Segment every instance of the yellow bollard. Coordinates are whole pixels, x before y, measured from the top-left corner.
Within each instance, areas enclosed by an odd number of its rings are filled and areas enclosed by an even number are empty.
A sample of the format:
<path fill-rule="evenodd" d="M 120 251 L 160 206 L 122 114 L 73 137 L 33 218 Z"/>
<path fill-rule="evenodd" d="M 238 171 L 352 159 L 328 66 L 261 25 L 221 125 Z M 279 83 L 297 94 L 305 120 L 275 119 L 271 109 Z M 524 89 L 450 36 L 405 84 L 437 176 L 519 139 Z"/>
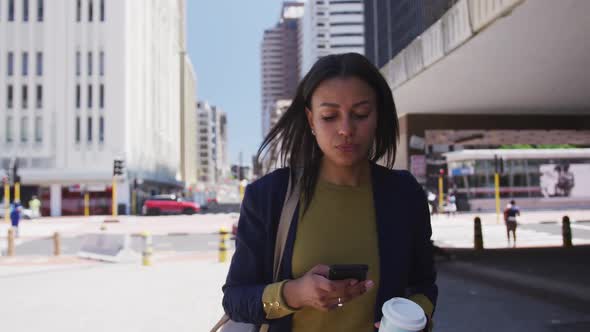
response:
<path fill-rule="evenodd" d="M 226 262 L 227 258 L 227 251 L 226 240 L 229 233 L 226 228 L 222 227 L 219 232 L 220 236 L 219 255 L 219 262 L 222 263 Z"/>
<path fill-rule="evenodd" d="M 474 248 L 476 251 L 480 251 L 484 249 L 483 244 L 482 226 L 480 217 L 476 217 L 474 220 Z"/>
<path fill-rule="evenodd" d="M 90 202 L 89 196 L 89 192 L 85 192 L 84 195 L 84 215 L 86 216 L 90 216 L 90 206 L 89 202 Z"/>
<path fill-rule="evenodd" d="M 15 245 L 14 238 L 15 234 L 14 233 L 14 229 L 11 227 L 10 226 L 8 230 L 7 247 L 7 256 L 14 256 L 15 252 Z"/>
<path fill-rule="evenodd" d="M 572 236 L 570 224 L 570 220 L 568 216 L 564 216 L 562 220 L 562 230 L 563 246 L 567 248 L 571 247 L 573 246 L 572 241 Z"/>
<path fill-rule="evenodd" d="M 55 232 L 53 236 L 54 248 L 54 256 L 59 256 L 61 253 L 61 242 L 60 238 L 59 233 Z"/>
<path fill-rule="evenodd" d="M 143 231 L 142 236 L 144 239 L 144 249 L 142 253 L 142 265 L 145 266 L 151 266 L 152 264 L 152 256 L 153 252 L 152 245 L 152 238 L 150 233 L 148 232 L 144 232 Z"/>

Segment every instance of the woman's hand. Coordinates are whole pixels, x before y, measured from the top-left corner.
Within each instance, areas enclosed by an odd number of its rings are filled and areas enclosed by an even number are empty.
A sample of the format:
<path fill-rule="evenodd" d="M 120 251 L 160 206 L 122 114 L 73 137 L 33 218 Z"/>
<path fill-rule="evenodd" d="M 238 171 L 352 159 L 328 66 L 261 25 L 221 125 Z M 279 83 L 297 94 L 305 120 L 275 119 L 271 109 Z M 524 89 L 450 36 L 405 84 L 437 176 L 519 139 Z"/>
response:
<path fill-rule="evenodd" d="M 374 283 L 369 280 L 362 282 L 351 279 L 335 281 L 327 279 L 329 267 L 325 265 L 316 265 L 303 276 L 297 279 L 286 282 L 283 288 L 283 297 L 287 305 L 293 308 L 311 307 L 323 311 L 328 311 L 338 307 L 338 303 L 345 303 L 363 294 L 368 290 L 372 288 Z"/>

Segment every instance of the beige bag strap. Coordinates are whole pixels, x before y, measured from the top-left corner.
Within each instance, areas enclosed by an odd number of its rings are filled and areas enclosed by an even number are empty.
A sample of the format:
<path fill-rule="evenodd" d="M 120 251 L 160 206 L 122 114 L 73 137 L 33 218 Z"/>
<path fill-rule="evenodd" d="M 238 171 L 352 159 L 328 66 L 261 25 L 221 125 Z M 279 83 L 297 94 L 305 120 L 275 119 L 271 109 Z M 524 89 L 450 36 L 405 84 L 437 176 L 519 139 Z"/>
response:
<path fill-rule="evenodd" d="M 273 281 L 278 282 L 279 271 L 290 226 L 299 200 L 300 192 L 299 174 L 296 171 L 295 176 L 295 182 L 290 175 L 289 182 L 286 195 L 281 214 L 278 227 L 275 245 L 273 275 Z M 290 192 L 293 187 L 293 193 Z"/>

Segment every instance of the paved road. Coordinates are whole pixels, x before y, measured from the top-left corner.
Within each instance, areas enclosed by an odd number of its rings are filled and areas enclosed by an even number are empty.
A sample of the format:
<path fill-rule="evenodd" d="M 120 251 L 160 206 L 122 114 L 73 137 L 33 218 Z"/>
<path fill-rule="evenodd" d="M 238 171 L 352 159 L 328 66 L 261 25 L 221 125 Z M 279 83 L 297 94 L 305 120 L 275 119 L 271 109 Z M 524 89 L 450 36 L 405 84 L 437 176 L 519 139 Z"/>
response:
<path fill-rule="evenodd" d="M 39 270 L 22 267 L 0 267 L 0 293 L 6 301 L 0 301 L 3 331 L 47 331 L 71 332 L 83 330 L 87 332 L 118 331 L 138 332 L 183 331 L 206 331 L 222 312 L 220 304 L 222 294 L 220 289 L 229 265 L 200 260 L 170 263 L 162 263 L 151 267 L 123 264 L 98 264 L 65 266 Z M 470 332 L 474 331 L 483 332 L 491 331 L 516 332 L 528 331 L 543 332 L 581 332 L 590 330 L 590 315 L 535 298 L 448 273 L 442 266 L 438 280 L 440 291 L 439 304 L 436 315 L 436 331 Z"/>

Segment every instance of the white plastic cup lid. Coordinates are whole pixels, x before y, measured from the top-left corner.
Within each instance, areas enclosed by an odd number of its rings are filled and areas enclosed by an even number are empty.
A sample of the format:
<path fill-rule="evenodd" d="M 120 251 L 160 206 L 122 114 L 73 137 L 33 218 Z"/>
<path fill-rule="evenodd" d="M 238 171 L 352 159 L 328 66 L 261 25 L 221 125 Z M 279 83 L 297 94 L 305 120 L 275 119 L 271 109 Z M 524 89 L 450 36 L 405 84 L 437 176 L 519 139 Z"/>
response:
<path fill-rule="evenodd" d="M 426 316 L 422 308 L 414 302 L 404 298 L 397 297 L 391 299 L 384 303 L 382 310 L 384 316 L 391 324 L 408 331 L 419 331 L 423 330 L 427 322 Z"/>

